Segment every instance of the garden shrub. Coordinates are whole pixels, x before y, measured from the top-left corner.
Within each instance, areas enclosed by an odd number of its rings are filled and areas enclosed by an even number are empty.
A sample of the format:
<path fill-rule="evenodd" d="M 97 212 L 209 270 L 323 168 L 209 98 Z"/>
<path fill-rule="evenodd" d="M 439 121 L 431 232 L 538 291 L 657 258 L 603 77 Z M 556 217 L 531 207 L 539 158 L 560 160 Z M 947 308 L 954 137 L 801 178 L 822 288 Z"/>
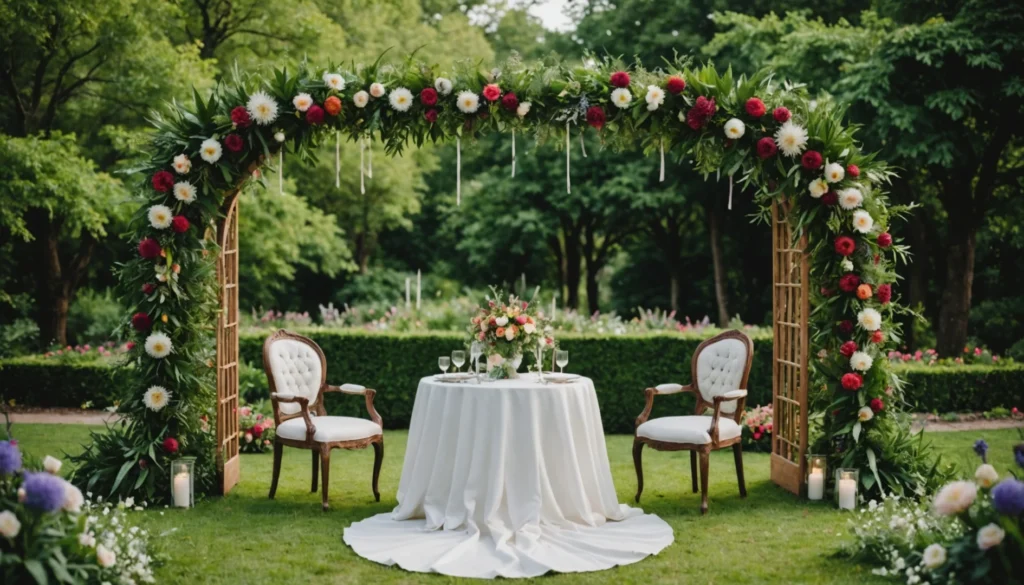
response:
<path fill-rule="evenodd" d="M 129 383 L 131 372 L 125 369 L 111 367 L 109 362 L 99 360 L 80 362 L 33 357 L 20 357 L 0 361 L 0 396 L 6 401 L 14 400 L 16 404 L 43 407 L 70 407 L 77 408 L 89 402 L 93 408 L 103 408 L 114 404 L 120 393 Z"/>
<path fill-rule="evenodd" d="M 979 365 L 961 366 L 898 367 L 894 370 L 906 381 L 905 398 L 912 410 L 921 412 L 984 411 L 997 407 L 1024 407 L 1024 364 L 1009 364 L 1000 366 Z"/>

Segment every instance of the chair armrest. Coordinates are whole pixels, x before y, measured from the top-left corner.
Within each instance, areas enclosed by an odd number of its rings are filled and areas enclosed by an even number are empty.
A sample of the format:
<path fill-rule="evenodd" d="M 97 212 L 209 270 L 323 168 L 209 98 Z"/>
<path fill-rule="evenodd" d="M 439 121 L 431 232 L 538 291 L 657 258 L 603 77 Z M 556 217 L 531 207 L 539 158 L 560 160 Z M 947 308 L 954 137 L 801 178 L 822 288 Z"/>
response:
<path fill-rule="evenodd" d="M 316 431 L 316 428 L 312 421 L 309 410 L 309 399 L 305 397 L 299 396 L 289 393 L 272 393 L 271 398 L 275 416 L 275 426 L 278 426 L 282 422 L 279 412 L 279 403 L 297 403 L 300 407 L 300 414 L 304 421 L 306 428 L 306 438 L 307 442 L 312 442 Z"/>
<path fill-rule="evenodd" d="M 365 394 L 367 389 L 364 386 L 356 384 L 347 383 L 339 386 L 333 385 L 325 385 L 324 392 L 338 392 L 348 394 L 354 394 L 361 395 Z"/>
<path fill-rule="evenodd" d="M 376 390 L 359 385 L 346 383 L 340 386 L 330 385 L 325 385 L 322 392 L 337 392 L 345 394 L 361 395 L 365 396 L 366 407 L 371 420 L 383 428 L 382 418 L 375 409 L 373 404 L 376 392 Z"/>
<path fill-rule="evenodd" d="M 738 423 L 738 417 L 742 416 L 746 398 L 748 393 L 746 389 L 736 389 L 713 398 L 713 406 L 714 410 L 711 425 L 709 429 L 709 433 L 713 442 L 717 443 L 718 439 L 718 424 L 721 410 L 721 406 L 723 402 L 739 401 L 734 412 Z"/>
<path fill-rule="evenodd" d="M 652 387 L 646 388 L 644 391 L 646 399 L 646 403 L 644 409 L 635 421 L 635 427 L 638 427 L 648 420 L 653 406 L 653 400 L 656 395 L 673 394 L 683 392 L 693 392 L 696 390 L 690 385 L 683 385 L 672 383 L 667 383 Z"/>

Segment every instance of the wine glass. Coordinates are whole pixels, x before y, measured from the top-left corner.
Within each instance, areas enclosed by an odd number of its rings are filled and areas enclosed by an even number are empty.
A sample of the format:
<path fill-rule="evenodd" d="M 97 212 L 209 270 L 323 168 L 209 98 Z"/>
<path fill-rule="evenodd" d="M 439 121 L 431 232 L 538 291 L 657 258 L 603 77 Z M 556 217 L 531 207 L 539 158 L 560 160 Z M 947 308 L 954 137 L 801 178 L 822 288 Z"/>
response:
<path fill-rule="evenodd" d="M 473 341 L 470 348 L 471 358 L 471 362 L 473 366 L 474 374 L 478 368 L 478 361 L 481 356 L 483 352 L 484 347 L 482 342 L 477 341 Z"/>
<path fill-rule="evenodd" d="M 567 350 L 556 350 L 555 355 L 555 360 L 560 369 L 560 373 L 564 373 L 564 368 L 569 362 L 569 354 Z"/>
<path fill-rule="evenodd" d="M 466 355 L 465 351 L 461 350 L 453 350 L 451 357 L 451 362 L 456 366 L 456 370 L 459 371 L 464 363 L 465 363 Z"/>
<path fill-rule="evenodd" d="M 438 358 L 438 365 L 441 370 L 442 374 L 446 373 L 450 365 L 451 361 L 448 356 L 442 356 Z"/>

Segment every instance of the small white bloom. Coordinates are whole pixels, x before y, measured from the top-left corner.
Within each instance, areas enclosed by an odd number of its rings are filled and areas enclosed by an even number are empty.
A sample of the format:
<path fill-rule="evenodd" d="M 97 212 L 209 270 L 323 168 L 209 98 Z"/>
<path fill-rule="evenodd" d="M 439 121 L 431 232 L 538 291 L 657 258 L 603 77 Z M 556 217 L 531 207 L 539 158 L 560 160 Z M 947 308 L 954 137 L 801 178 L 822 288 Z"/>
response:
<path fill-rule="evenodd" d="M 11 510 L 5 510 L 0 513 L 0 534 L 8 539 L 12 539 L 20 533 L 21 524 L 16 515 Z"/>
<path fill-rule="evenodd" d="M 632 94 L 628 88 L 618 88 L 611 92 L 611 99 L 614 105 L 620 108 L 627 108 L 630 104 L 633 98 Z"/>
<path fill-rule="evenodd" d="M 360 90 L 354 94 L 352 99 L 354 104 L 358 108 L 364 108 L 367 104 L 369 100 L 369 95 L 365 90 Z"/>
<path fill-rule="evenodd" d="M 933 506 L 936 513 L 943 516 L 949 516 L 958 514 L 968 509 L 975 499 L 977 494 L 977 486 L 974 482 L 966 481 L 954 481 L 943 487 L 936 495 L 933 502 Z"/>
<path fill-rule="evenodd" d="M 855 230 L 861 233 L 868 233 L 873 227 L 873 219 L 868 211 L 862 210 L 858 210 L 853 213 L 852 224 Z"/>
<path fill-rule="evenodd" d="M 453 88 L 452 81 L 446 78 L 442 77 L 438 77 L 435 81 L 434 86 L 436 91 L 440 94 L 446 96 L 450 94 Z"/>
<path fill-rule="evenodd" d="M 162 386 L 155 385 L 148 388 L 143 397 L 143 401 L 146 407 L 153 411 L 160 411 L 169 403 L 172 393 Z"/>
<path fill-rule="evenodd" d="M 945 548 L 941 545 L 935 542 L 924 549 L 922 563 L 928 569 L 933 570 L 941 566 L 945 563 L 947 556 Z"/>
<path fill-rule="evenodd" d="M 125 506 L 129 507 L 133 506 L 135 502 L 134 497 L 128 497 L 124 502 Z"/>
<path fill-rule="evenodd" d="M 253 437 L 251 433 L 245 433 L 244 438 L 246 443 L 251 443 L 253 439 Z"/>
<path fill-rule="evenodd" d="M 817 199 L 823 196 L 829 189 L 828 183 L 823 178 L 819 178 L 812 181 L 809 185 L 809 192 L 812 198 Z"/>
<path fill-rule="evenodd" d="M 53 475 L 59 474 L 62 464 L 61 460 L 47 454 L 43 461 L 43 469 L 47 472 Z"/>
<path fill-rule="evenodd" d="M 648 85 L 647 92 L 645 99 L 647 103 L 647 107 L 649 111 L 653 111 L 657 110 L 659 106 L 663 104 L 665 99 L 665 93 L 663 89 L 655 85 Z M 740 127 L 743 127 L 742 122 L 740 122 Z M 742 136 L 742 130 L 739 135 Z"/>
<path fill-rule="evenodd" d="M 729 119 L 724 126 L 724 132 L 727 138 L 735 140 L 741 138 L 745 133 L 745 124 L 737 118 Z"/>
<path fill-rule="evenodd" d="M 146 352 L 152 357 L 159 359 L 163 358 L 170 354 L 173 348 L 172 342 L 166 334 L 160 333 L 153 333 L 148 336 L 144 344 Z"/>
<path fill-rule="evenodd" d="M 212 164 L 217 162 L 222 157 L 222 148 L 220 143 L 216 140 L 212 138 L 204 140 L 201 144 L 200 149 L 201 158 L 207 162 Z"/>
<path fill-rule="evenodd" d="M 534 333 L 536 330 L 536 325 L 533 323 L 529 323 L 529 322 L 523 325 L 523 329 L 525 333 L 530 334 Z"/>
<path fill-rule="evenodd" d="M 69 482 L 65 482 L 65 498 L 62 506 L 65 511 L 73 513 L 79 513 L 85 501 L 84 497 L 80 489 Z"/>
<path fill-rule="evenodd" d="M 370 87 L 370 95 L 376 98 L 380 98 L 385 94 L 386 90 L 384 85 L 378 82 L 373 82 Z"/>
<path fill-rule="evenodd" d="M 152 227 L 156 229 L 165 229 L 170 227 L 173 216 L 172 210 L 168 207 L 164 205 L 152 205 L 148 211 L 148 218 Z"/>
<path fill-rule="evenodd" d="M 780 150 L 787 156 L 794 157 L 802 153 L 806 146 L 808 139 L 808 135 L 806 129 L 790 120 L 784 123 L 777 131 L 775 135 L 776 142 Z"/>
<path fill-rule="evenodd" d="M 83 532 L 78 535 L 78 541 L 81 546 L 85 547 L 90 548 L 94 547 L 96 543 L 95 538 L 91 533 Z"/>
<path fill-rule="evenodd" d="M 507 325 L 509 321 L 508 317 L 504 316 L 500 316 L 502 317 L 498 317 L 495 321 L 497 326 L 499 327 L 503 327 Z"/>
<path fill-rule="evenodd" d="M 344 90 L 346 83 L 342 75 L 334 73 L 325 72 L 323 76 L 323 80 L 326 86 L 334 90 L 339 91 Z"/>
<path fill-rule="evenodd" d="M 852 210 L 860 207 L 863 201 L 863 195 L 859 189 L 855 188 L 848 188 L 842 190 L 838 193 L 840 206 L 844 209 L 848 210 Z"/>
<path fill-rule="evenodd" d="M 990 464 L 985 463 L 979 466 L 976 471 L 975 475 L 975 479 L 978 485 L 987 488 L 993 487 L 998 479 L 999 475 L 995 468 Z"/>
<path fill-rule="evenodd" d="M 869 406 L 864 406 L 858 410 L 858 421 L 865 422 L 870 420 L 874 417 L 874 413 Z"/>
<path fill-rule="evenodd" d="M 851 368 L 858 371 L 865 372 L 869 370 L 873 364 L 873 360 L 871 356 L 865 352 L 861 351 L 858 351 L 853 353 L 850 359 L 850 364 Z"/>
<path fill-rule="evenodd" d="M 1001 527 L 994 523 L 990 523 L 979 530 L 976 538 L 979 549 L 983 550 L 987 550 L 997 546 L 1005 539 L 1005 532 Z"/>
<path fill-rule="evenodd" d="M 274 122 L 278 115 L 278 103 L 270 96 L 262 91 L 258 91 L 250 96 L 246 106 L 246 108 L 252 118 L 258 124 L 263 126 L 268 125 Z"/>
<path fill-rule="evenodd" d="M 475 93 L 471 91 L 461 91 L 457 96 L 457 106 L 459 110 L 466 114 L 473 114 L 479 109 L 479 96 Z"/>
<path fill-rule="evenodd" d="M 274 139 L 279 143 L 283 143 L 286 139 L 286 134 L 282 131 L 277 131 L 274 135 Z"/>
<path fill-rule="evenodd" d="M 176 172 L 180 174 L 187 174 L 191 168 L 191 162 L 187 155 L 183 154 L 179 154 L 174 157 L 173 162 L 173 166 Z"/>
<path fill-rule="evenodd" d="M 826 165 L 824 172 L 825 174 L 825 179 L 830 183 L 836 183 L 842 180 L 845 176 L 845 169 L 841 164 L 833 162 Z"/>
<path fill-rule="evenodd" d="M 411 91 L 404 87 L 400 87 L 391 91 L 389 95 L 390 106 L 397 111 L 401 112 L 405 112 L 409 110 L 413 103 L 413 97 Z"/>
<path fill-rule="evenodd" d="M 306 112 L 313 104 L 313 98 L 307 93 L 298 93 L 293 99 L 293 106 L 300 112 Z"/>
<path fill-rule="evenodd" d="M 187 182 L 179 182 L 174 185 L 173 189 L 174 197 L 178 200 L 188 204 L 192 203 L 196 199 L 197 193 L 196 187 Z"/>
<path fill-rule="evenodd" d="M 851 260 L 845 258 L 841 263 L 841 267 L 844 272 L 851 272 L 854 270 L 854 266 Z"/>
<path fill-rule="evenodd" d="M 875 331 L 880 329 L 882 319 L 880 314 L 876 309 L 870 308 L 865 308 L 858 313 L 858 322 L 862 328 L 868 331 Z"/>
<path fill-rule="evenodd" d="M 521 102 L 517 108 L 517 114 L 519 118 L 524 118 L 529 112 L 532 106 L 531 102 Z"/>
<path fill-rule="evenodd" d="M 96 549 L 97 561 L 100 566 L 104 568 L 112 567 L 116 562 L 116 556 L 114 552 L 106 547 L 104 544 L 99 544 Z"/>

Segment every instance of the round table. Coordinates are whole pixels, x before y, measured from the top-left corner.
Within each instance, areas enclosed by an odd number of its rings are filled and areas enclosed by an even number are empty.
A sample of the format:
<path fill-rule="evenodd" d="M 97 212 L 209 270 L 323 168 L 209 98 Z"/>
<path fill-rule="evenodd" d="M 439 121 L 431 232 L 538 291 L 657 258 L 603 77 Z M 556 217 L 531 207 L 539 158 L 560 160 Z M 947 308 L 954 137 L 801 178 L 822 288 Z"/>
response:
<path fill-rule="evenodd" d="M 659 552 L 674 541 L 671 527 L 658 517 L 618 503 L 610 469 L 596 394 L 591 379 L 582 377 L 566 384 L 543 383 L 533 374 L 524 374 L 519 379 L 473 383 L 441 383 L 432 376 L 421 379 L 414 405 L 396 507 L 391 513 L 380 514 L 355 523 L 344 530 L 344 542 L 363 558 L 409 570 L 479 578 L 539 576 L 550 571 L 565 572 L 595 571 L 632 563 Z"/>

